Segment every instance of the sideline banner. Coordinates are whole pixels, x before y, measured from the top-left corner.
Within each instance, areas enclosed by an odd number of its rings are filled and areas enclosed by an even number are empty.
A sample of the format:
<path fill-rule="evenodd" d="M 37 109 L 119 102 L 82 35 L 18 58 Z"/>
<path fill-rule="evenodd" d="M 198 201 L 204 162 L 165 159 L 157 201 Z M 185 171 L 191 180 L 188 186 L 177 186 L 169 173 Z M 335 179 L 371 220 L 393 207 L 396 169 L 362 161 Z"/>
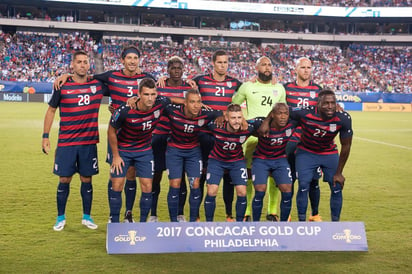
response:
<path fill-rule="evenodd" d="M 364 222 L 323 222 L 319 223 L 299 222 L 287 222 L 283 223 L 277 222 L 246 222 L 241 223 L 215 222 L 177 223 L 163 222 L 156 223 L 107 223 L 107 231 L 106 248 L 108 254 L 162 253 L 195 252 L 231 252 L 254 251 L 368 251 Z"/>
<path fill-rule="evenodd" d="M 390 103 L 363 103 L 363 111 L 371 111 L 390 112 L 412 112 L 412 104 L 408 104 Z"/>

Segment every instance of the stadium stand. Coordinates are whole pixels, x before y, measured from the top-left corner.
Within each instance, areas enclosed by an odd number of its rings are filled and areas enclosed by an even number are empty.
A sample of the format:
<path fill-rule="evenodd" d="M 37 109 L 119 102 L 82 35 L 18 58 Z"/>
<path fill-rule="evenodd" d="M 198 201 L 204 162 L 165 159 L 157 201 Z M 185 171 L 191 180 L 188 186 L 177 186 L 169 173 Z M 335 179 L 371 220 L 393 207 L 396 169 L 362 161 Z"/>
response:
<path fill-rule="evenodd" d="M 68 65 L 70 61 L 72 51 L 80 48 L 90 52 L 92 61 L 92 74 L 96 70 L 94 64 L 98 54 L 102 55 L 104 70 L 121 69 L 120 52 L 125 45 L 135 45 L 142 50 L 141 65 L 143 70 L 151 72 L 156 77 L 166 74 L 166 60 L 175 54 L 185 59 L 185 78 L 201 73 L 206 73 L 210 72 L 211 55 L 216 49 L 223 48 L 231 55 L 229 73 L 244 81 L 251 78 L 255 70 L 254 65 L 257 58 L 263 55 L 270 56 L 274 62 L 275 74 L 280 82 L 288 82 L 295 78 L 294 71 L 294 61 L 303 56 L 310 56 L 313 62 L 314 70 L 313 75 L 315 82 L 321 83 L 325 86 L 339 91 L 380 91 L 410 93 L 412 84 L 412 68 L 411 49 L 407 47 L 381 47 L 353 44 L 343 51 L 340 47 L 326 46 L 311 46 L 276 44 L 265 45 L 259 47 L 253 44 L 244 42 L 238 43 L 229 43 L 223 46 L 218 43 L 211 43 L 205 46 L 197 40 L 193 38 L 181 44 L 164 41 L 146 41 L 114 37 L 105 37 L 100 41 L 96 42 L 86 33 L 77 32 L 53 35 L 41 33 L 18 32 L 13 35 L 1 33 L 0 38 L 1 80 L 47 82 L 53 81 L 56 76 L 70 71 Z"/>

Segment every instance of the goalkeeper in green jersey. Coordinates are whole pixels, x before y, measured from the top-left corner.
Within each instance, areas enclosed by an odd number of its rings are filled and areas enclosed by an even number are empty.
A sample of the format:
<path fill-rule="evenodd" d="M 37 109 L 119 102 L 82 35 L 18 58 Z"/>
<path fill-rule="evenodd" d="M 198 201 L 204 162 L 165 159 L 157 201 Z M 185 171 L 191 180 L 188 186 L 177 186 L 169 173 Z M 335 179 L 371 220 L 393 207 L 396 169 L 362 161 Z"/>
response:
<path fill-rule="evenodd" d="M 246 101 L 247 119 L 251 119 L 257 117 L 266 117 L 276 103 L 281 102 L 286 103 L 286 95 L 284 87 L 280 83 L 273 84 L 272 77 L 272 62 L 268 57 L 264 56 L 258 59 L 256 63 L 256 69 L 258 74 L 256 82 L 247 82 L 242 84 L 237 92 L 232 99 L 232 103 L 241 104 Z M 251 221 L 251 208 L 250 208 L 252 196 L 253 182 L 250 171 L 252 160 L 252 156 L 259 138 L 251 136 L 243 146 L 245 156 L 247 163 L 249 180 L 247 186 L 247 198 L 248 204 L 245 215 L 245 221 Z M 273 178 L 269 176 L 268 188 L 269 198 L 269 202 L 267 220 L 272 221 L 279 221 L 278 217 L 279 191 L 274 184 Z"/>

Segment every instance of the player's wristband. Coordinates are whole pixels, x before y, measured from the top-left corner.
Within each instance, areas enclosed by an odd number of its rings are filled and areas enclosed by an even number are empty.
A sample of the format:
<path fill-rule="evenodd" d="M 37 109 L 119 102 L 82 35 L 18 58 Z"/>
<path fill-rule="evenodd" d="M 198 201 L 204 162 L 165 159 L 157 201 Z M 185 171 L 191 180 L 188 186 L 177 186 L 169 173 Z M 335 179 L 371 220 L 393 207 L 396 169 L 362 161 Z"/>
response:
<path fill-rule="evenodd" d="M 49 138 L 49 133 L 43 133 L 42 138 Z"/>

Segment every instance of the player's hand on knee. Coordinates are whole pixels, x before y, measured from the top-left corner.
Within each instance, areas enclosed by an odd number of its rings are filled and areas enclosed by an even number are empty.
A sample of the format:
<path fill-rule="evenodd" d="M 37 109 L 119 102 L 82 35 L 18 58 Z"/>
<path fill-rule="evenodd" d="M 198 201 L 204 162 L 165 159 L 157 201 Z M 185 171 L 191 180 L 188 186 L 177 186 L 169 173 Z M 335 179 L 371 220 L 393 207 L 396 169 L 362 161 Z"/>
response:
<path fill-rule="evenodd" d="M 344 188 L 345 177 L 341 174 L 335 174 L 333 177 L 333 187 L 336 187 L 336 183 L 340 184 L 342 189 Z"/>
<path fill-rule="evenodd" d="M 123 173 L 123 171 L 122 167 L 124 167 L 124 161 L 119 157 L 114 157 L 113 160 L 111 167 L 111 173 L 116 173 L 114 174 L 119 175 L 121 173 Z"/>

